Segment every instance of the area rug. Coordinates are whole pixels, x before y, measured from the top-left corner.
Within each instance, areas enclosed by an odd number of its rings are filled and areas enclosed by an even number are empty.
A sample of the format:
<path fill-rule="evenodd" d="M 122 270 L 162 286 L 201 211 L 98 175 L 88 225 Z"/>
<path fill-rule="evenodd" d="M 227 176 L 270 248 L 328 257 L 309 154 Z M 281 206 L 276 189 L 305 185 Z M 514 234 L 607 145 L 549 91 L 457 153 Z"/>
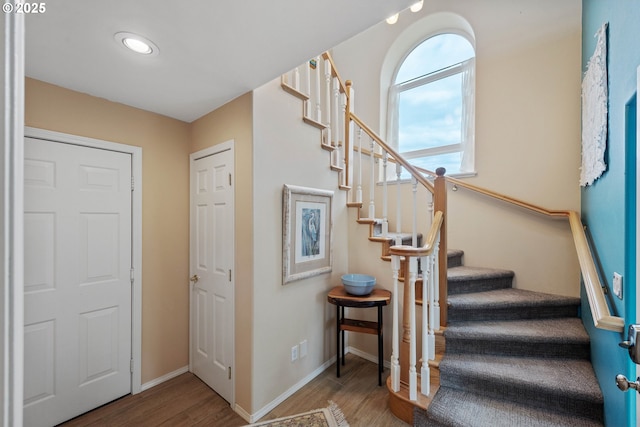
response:
<path fill-rule="evenodd" d="M 249 425 L 252 427 L 337 427 L 350 427 L 338 405 L 329 400 L 329 407 L 325 408 L 317 409 L 303 413 L 262 422 Z"/>

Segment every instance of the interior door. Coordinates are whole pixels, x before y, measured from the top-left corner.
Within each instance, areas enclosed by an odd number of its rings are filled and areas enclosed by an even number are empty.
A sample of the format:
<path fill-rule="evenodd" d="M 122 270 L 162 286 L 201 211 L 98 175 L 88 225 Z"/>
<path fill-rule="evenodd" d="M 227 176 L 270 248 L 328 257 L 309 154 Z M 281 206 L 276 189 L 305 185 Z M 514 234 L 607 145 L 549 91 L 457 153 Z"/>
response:
<path fill-rule="evenodd" d="M 25 206 L 24 219 L 25 239 L 24 420 L 26 426 L 50 426 L 64 421 L 131 392 L 131 278 L 132 270 L 131 155 L 122 153 L 25 137 L 25 159 L 24 172 Z"/>
<path fill-rule="evenodd" d="M 191 156 L 190 259 L 191 282 L 190 333 L 190 359 L 192 372 L 200 378 L 228 402 L 233 403 L 234 285 L 233 267 L 234 263 L 234 230 L 233 163 L 234 162 L 233 143 L 229 142 L 195 154 Z"/>

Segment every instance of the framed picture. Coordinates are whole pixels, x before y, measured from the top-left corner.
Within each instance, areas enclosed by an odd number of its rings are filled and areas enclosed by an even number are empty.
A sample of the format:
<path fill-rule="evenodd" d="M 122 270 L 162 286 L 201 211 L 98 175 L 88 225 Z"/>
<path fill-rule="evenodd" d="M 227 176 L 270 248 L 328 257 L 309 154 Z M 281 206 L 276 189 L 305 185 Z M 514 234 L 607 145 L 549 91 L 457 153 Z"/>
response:
<path fill-rule="evenodd" d="M 329 272 L 332 268 L 332 209 L 333 191 L 323 190 L 289 185 L 285 185 L 283 192 L 283 284 Z"/>

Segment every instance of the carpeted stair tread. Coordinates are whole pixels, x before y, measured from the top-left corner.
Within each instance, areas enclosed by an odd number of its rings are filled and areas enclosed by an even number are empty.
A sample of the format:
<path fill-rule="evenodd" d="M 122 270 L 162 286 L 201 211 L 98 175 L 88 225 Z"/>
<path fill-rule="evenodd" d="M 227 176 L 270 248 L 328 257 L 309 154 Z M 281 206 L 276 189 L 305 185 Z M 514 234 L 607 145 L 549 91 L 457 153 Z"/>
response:
<path fill-rule="evenodd" d="M 582 323 L 581 318 L 534 319 L 505 321 L 459 322 L 449 325 L 445 332 L 447 354 L 489 354 L 509 356 L 521 356 L 554 358 L 561 357 L 580 359 L 590 359 L 590 339 Z"/>
<path fill-rule="evenodd" d="M 451 295 L 463 293 L 469 293 L 508 288 L 511 288 L 514 275 L 513 271 L 497 269 L 465 266 L 456 266 L 447 270 L 448 294 Z"/>
<path fill-rule="evenodd" d="M 510 320 L 539 318 L 576 317 L 580 302 L 580 298 L 562 296 L 510 288 L 481 292 L 457 294 L 448 296 L 448 304 L 449 322 L 480 320 Z"/>
<path fill-rule="evenodd" d="M 589 427 L 604 426 L 600 422 L 578 416 L 572 416 L 538 409 L 507 401 L 500 401 L 476 394 L 441 386 L 435 395 L 427 414 L 418 410 L 414 418 L 414 425 L 419 427 L 434 426 L 479 427 Z"/>
<path fill-rule="evenodd" d="M 462 258 L 464 254 L 465 253 L 461 250 L 455 249 L 448 249 L 447 252 L 448 264 L 448 268 L 452 268 L 454 267 L 461 266 L 462 264 Z"/>
<path fill-rule="evenodd" d="M 586 415 L 592 418 L 602 418 L 603 397 L 590 362 L 585 360 L 487 356 L 479 355 L 449 355 L 440 362 L 440 385 L 453 388 L 458 388 L 499 399 L 509 400 L 524 404 L 528 404 L 561 412 Z"/>

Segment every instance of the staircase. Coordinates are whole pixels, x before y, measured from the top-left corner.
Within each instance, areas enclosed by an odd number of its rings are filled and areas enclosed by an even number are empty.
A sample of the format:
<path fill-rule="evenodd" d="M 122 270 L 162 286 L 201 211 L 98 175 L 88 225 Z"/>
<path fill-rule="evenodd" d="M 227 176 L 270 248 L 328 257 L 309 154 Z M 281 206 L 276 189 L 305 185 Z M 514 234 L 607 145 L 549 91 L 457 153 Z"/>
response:
<path fill-rule="evenodd" d="M 414 426 L 603 426 L 603 398 L 589 360 L 589 338 L 578 315 L 580 299 L 515 289 L 510 286 L 515 273 L 509 271 L 463 266 L 461 251 L 451 251 L 448 273 L 449 293 L 449 324 L 444 333 L 447 347 L 439 364 L 440 386 L 427 410 L 415 409 Z"/>
<path fill-rule="evenodd" d="M 282 90 L 302 100 L 303 121 L 320 130 L 320 146 L 330 152 L 329 168 L 338 173 L 338 188 L 350 192 L 348 206 L 358 210 L 357 222 L 369 226 L 369 240 L 381 243 L 381 260 L 390 261 L 393 280 L 393 325 L 391 374 L 387 380 L 390 409 L 398 418 L 417 426 L 603 426 L 603 398 L 590 361 L 589 338 L 579 317 L 580 299 L 521 290 L 512 288 L 514 273 L 510 271 L 464 266 L 462 251 L 447 250 L 446 233 L 447 182 L 551 218 L 569 219 L 585 285 L 596 327 L 621 332 L 625 322 L 609 313 L 579 215 L 572 211 L 552 211 L 444 176 L 444 170 L 433 173 L 415 168 L 383 141 L 352 112 L 353 89 L 350 82 L 342 82 L 329 55 L 325 54 L 282 77 Z M 401 234 L 401 208 L 408 203 L 400 198 L 402 168 L 410 173 L 413 206 L 406 206 L 413 216 L 413 232 Z M 419 213 L 421 220 L 430 219 L 431 225 L 424 237 L 417 231 L 417 193 L 426 189 L 429 214 Z M 387 163 L 396 167 L 396 204 L 387 197 Z M 388 205 L 396 210 L 396 232 L 390 232 L 387 215 Z M 369 204 L 363 202 L 363 191 L 369 190 Z M 420 333 L 422 348 L 418 350 L 416 330 Z M 418 326 L 416 319 L 422 310 L 423 325 Z M 374 198 L 383 202 L 376 208 Z M 424 174 L 430 174 L 434 181 L 427 180 Z"/>

